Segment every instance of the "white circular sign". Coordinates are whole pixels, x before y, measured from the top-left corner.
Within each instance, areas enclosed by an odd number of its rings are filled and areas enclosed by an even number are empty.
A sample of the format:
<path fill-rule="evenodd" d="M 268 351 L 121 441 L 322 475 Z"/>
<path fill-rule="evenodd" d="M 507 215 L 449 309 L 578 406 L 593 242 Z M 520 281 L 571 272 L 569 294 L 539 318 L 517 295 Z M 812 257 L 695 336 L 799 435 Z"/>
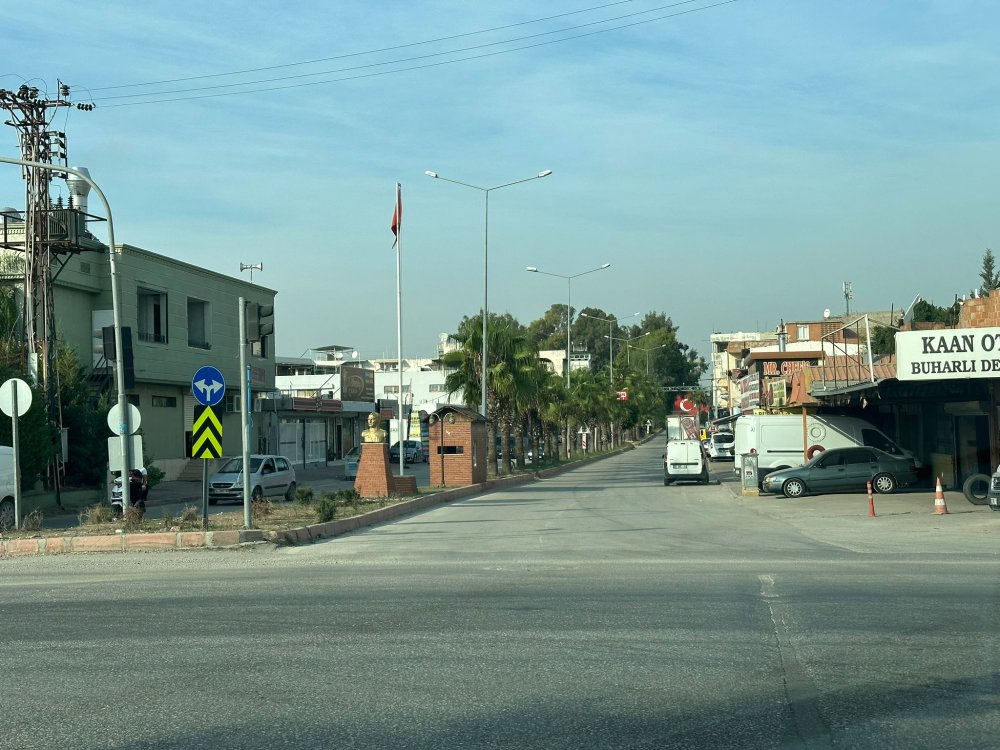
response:
<path fill-rule="evenodd" d="M 10 378 L 0 386 L 0 408 L 7 415 L 21 417 L 28 411 L 32 402 L 32 391 L 26 382 L 18 378 Z M 16 387 L 17 413 L 14 415 L 14 401 L 15 389 Z"/>
<path fill-rule="evenodd" d="M 122 425 L 123 421 L 120 404 L 115 404 L 109 411 L 107 418 L 107 423 L 111 431 L 116 435 L 122 434 Z M 141 416 L 138 408 L 129 403 L 125 403 L 126 410 L 128 415 L 128 426 L 130 434 L 134 434 L 141 424 Z"/>

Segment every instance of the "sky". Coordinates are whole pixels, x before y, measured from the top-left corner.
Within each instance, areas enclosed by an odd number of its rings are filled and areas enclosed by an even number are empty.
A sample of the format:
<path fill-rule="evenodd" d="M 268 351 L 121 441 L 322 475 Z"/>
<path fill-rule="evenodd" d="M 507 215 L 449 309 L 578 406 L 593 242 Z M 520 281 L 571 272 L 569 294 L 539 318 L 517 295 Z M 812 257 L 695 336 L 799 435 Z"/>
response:
<path fill-rule="evenodd" d="M 407 0 L 297 2 L 70 2 L 51 0 L 44 5 L 17 2 L 1 8 L 0 88 L 17 89 L 23 82 L 55 94 L 57 80 L 70 85 L 72 101 L 97 104 L 93 112 L 60 109 L 52 127 L 67 131 L 70 166 L 86 166 L 112 205 L 116 240 L 249 281 L 240 264 L 263 263 L 252 280 L 276 291 L 276 353 L 294 357 L 330 343 L 356 348 L 362 358 L 396 356 L 396 253 L 390 228 L 397 181 L 402 185 L 401 253 L 404 356 L 433 356 L 439 336 L 482 307 L 487 236 L 489 309 L 529 323 L 567 297 L 570 281 L 524 271 L 528 265 L 564 277 L 611 265 L 570 282 L 574 308 L 597 307 L 616 317 L 655 310 L 672 318 L 680 340 L 707 358 L 711 332 L 773 330 L 782 320 L 805 321 L 845 312 L 844 281 L 851 282 L 850 311 L 906 308 L 916 296 L 945 305 L 977 286 L 986 248 L 1000 254 L 994 184 L 999 173 L 1000 3 L 964 0 L 759 0 L 667 2 Z M 0 165 L 0 204 L 23 208 L 24 188 L 18 168 Z M 487 192 L 425 176 L 425 171 L 482 188 L 496 188 L 552 169 L 551 176 L 489 191 L 488 234 L 485 230 Z M 19 157 L 14 129 L 0 126 L 0 155 Z"/>

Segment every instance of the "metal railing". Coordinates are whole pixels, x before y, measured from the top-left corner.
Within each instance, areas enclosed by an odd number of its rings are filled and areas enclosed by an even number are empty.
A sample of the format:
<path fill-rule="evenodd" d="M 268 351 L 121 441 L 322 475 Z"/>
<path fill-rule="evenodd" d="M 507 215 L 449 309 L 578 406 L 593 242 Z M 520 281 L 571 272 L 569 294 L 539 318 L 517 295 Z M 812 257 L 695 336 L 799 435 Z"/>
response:
<path fill-rule="evenodd" d="M 822 365 L 819 369 L 820 376 L 818 380 L 823 390 L 832 390 L 868 382 L 872 383 L 876 382 L 872 352 L 869 316 L 865 314 L 858 318 L 826 333 L 821 336 L 821 344 L 824 356 Z M 854 343 L 849 343 L 847 339 L 853 339 Z M 862 332 L 864 337 L 862 345 Z M 828 356 L 828 351 L 833 353 Z"/>

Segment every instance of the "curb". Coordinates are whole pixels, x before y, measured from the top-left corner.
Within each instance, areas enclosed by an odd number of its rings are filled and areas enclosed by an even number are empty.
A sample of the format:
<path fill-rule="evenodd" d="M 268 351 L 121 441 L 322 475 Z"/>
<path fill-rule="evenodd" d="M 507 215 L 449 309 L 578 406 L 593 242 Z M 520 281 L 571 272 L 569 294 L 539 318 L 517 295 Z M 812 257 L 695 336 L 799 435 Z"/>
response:
<path fill-rule="evenodd" d="M 10 557 L 98 552 L 144 552 L 192 549 L 216 549 L 236 547 L 246 544 L 265 541 L 265 532 L 254 529 L 223 531 L 196 531 L 103 535 L 0 540 L 0 559 Z"/>
<path fill-rule="evenodd" d="M 491 480 L 486 482 L 447 490 L 405 501 L 353 517 L 282 531 L 247 529 L 220 531 L 198 531 L 164 532 L 66 537 L 42 537 L 26 539 L 0 539 L 0 559 L 18 557 L 81 553 L 114 552 L 160 552 L 199 549 L 231 549 L 251 544 L 268 543 L 283 546 L 305 544 L 338 536 L 437 505 L 553 477 L 579 467 L 634 449 L 634 444 L 627 444 L 612 452 L 579 460 L 563 466 Z"/>

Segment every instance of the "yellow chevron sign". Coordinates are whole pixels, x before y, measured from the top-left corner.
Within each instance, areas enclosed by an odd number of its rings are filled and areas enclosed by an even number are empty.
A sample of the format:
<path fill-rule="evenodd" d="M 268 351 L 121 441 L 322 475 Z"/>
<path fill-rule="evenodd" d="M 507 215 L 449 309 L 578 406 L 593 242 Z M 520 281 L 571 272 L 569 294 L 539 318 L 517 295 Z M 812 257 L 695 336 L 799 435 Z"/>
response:
<path fill-rule="evenodd" d="M 219 418 L 210 406 L 195 406 L 192 430 L 192 444 L 191 457 L 209 459 L 222 457 L 222 425 Z"/>

